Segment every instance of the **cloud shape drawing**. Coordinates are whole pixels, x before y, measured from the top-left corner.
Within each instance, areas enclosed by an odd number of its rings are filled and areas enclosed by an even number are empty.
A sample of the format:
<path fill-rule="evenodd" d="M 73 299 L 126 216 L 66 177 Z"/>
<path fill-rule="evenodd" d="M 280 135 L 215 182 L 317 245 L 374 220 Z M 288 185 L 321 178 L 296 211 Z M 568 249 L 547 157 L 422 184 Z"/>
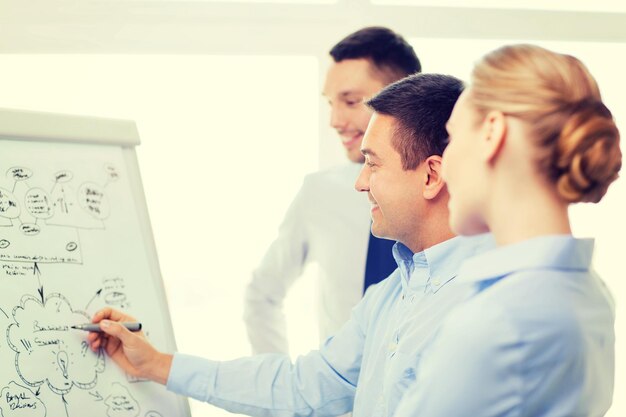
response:
<path fill-rule="evenodd" d="M 61 395 L 69 392 L 75 386 L 81 389 L 90 389 L 96 385 L 98 373 L 104 372 L 104 357 L 102 352 L 94 353 L 90 350 L 85 340 L 85 333 L 69 328 L 73 325 L 90 321 L 88 314 L 81 311 L 74 311 L 69 302 L 63 295 L 55 293 L 47 295 L 43 304 L 39 298 L 29 295 L 23 297 L 19 305 L 13 309 L 13 322 L 7 329 L 7 338 L 9 346 L 16 352 L 15 364 L 17 372 L 23 381 L 31 387 L 37 387 L 45 383 L 55 393 Z"/>
<path fill-rule="evenodd" d="M 112 417 L 137 417 L 140 413 L 140 407 L 138 403 L 131 395 L 128 389 L 119 383 L 113 383 L 111 393 L 105 400 L 105 404 L 107 407 L 107 416 Z"/>

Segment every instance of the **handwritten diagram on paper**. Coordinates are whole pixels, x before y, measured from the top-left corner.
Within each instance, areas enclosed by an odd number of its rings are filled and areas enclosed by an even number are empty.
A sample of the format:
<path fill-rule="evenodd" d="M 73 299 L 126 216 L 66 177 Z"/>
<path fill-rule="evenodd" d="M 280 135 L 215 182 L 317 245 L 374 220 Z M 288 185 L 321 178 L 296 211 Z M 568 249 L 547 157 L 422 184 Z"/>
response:
<path fill-rule="evenodd" d="M 146 250 L 121 148 L 87 145 L 52 144 L 0 141 L 0 151 L 3 155 L 0 165 L 0 365 L 0 417 L 76 417 L 86 415 L 108 417 L 158 417 L 182 415 L 179 400 L 154 384 L 125 375 L 101 352 L 92 352 L 86 342 L 86 332 L 75 330 L 70 326 L 88 322 L 96 311 L 105 306 L 126 310 L 139 317 L 155 318 L 156 326 L 143 322 L 154 345 L 166 346 L 164 305 L 160 299 L 145 255 Z"/>
<path fill-rule="evenodd" d="M 106 229 L 105 221 L 111 213 L 105 189 L 109 182 L 116 181 L 119 176 L 115 167 L 107 164 L 103 170 L 102 184 L 90 181 L 78 185 L 71 170 L 61 170 L 42 180 L 44 184 L 30 185 L 34 182 L 33 169 L 23 166 L 10 167 L 6 173 L 5 187 L 0 186 L 0 227 L 4 227 L 0 241 L 0 260 L 47 263 L 82 263 L 80 243 L 78 229 Z"/>
<path fill-rule="evenodd" d="M 104 371 L 104 361 L 101 353 L 94 355 L 90 354 L 87 343 L 73 336 L 68 323 L 89 322 L 89 315 L 80 311 L 73 311 L 69 301 L 60 294 L 50 294 L 42 301 L 34 296 L 26 295 L 13 310 L 13 323 L 7 328 L 7 338 L 9 346 L 16 352 L 16 370 L 22 381 L 30 387 L 38 387 L 45 383 L 52 392 L 60 395 L 67 394 L 74 387 L 81 389 L 91 389 L 97 384 L 97 374 Z M 39 363 L 38 367 L 27 366 L 31 362 Z"/>

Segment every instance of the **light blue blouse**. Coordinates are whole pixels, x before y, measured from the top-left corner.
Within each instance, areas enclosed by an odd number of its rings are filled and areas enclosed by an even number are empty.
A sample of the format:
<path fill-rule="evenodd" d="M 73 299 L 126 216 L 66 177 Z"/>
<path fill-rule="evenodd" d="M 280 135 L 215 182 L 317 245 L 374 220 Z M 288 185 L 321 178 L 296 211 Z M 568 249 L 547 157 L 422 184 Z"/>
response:
<path fill-rule="evenodd" d="M 474 287 L 473 296 L 450 312 L 434 339 L 416 362 L 416 382 L 406 393 L 397 410 L 396 417 L 461 417 L 531 417 L 584 417 L 603 416 L 611 404 L 614 378 L 614 306 L 608 291 L 602 282 L 590 269 L 594 242 L 561 235 L 541 237 L 502 247 L 477 256 L 464 263 L 456 284 Z"/>

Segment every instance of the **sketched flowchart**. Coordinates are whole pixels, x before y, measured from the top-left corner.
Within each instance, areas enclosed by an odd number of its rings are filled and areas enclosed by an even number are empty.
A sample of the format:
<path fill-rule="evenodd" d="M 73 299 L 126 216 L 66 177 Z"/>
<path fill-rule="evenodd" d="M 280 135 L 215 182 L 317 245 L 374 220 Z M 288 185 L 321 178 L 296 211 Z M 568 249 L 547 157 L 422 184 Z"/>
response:
<path fill-rule="evenodd" d="M 59 395 L 68 394 L 72 388 L 91 389 L 96 385 L 98 373 L 104 372 L 104 360 L 101 352 L 96 355 L 91 354 L 88 345 L 82 336 L 70 331 L 69 323 L 81 323 L 89 321 L 89 316 L 84 312 L 72 309 L 69 301 L 62 294 L 52 293 L 45 297 L 44 301 L 32 295 L 25 295 L 18 306 L 12 310 L 13 322 L 8 327 L 6 333 L 8 345 L 16 353 L 15 362 L 16 371 L 22 381 L 30 387 L 37 388 L 44 384 L 53 392 Z"/>
<path fill-rule="evenodd" d="M 33 271 L 39 285 L 37 295 L 25 294 L 8 314 L 4 309 L 0 311 L 7 319 L 6 332 L 6 344 L 0 342 L 0 347 L 6 346 L 14 355 L 13 363 L 16 377 L 0 384 L 0 417 L 35 417 L 60 416 L 71 417 L 84 414 L 72 408 L 71 396 L 78 393 L 82 405 L 87 401 L 93 404 L 92 414 L 110 417 L 163 417 L 157 410 L 142 411 L 142 407 L 132 394 L 128 384 L 144 381 L 127 376 L 125 381 L 111 381 L 110 377 L 100 381 L 106 369 L 106 359 L 103 351 L 91 352 L 82 332 L 70 329 L 72 324 L 81 324 L 90 321 L 90 315 L 85 311 L 76 308 L 65 295 L 58 293 L 45 293 L 41 282 L 39 265 L 35 263 Z M 107 305 L 128 306 L 129 301 L 124 291 L 125 287 L 124 279 L 116 277 L 102 277 L 102 285 L 84 306 L 86 311 L 98 298 Z M 2 376 L 8 376 L 4 371 Z"/>
<path fill-rule="evenodd" d="M 71 331 L 70 324 L 81 324 L 90 320 L 89 314 L 73 307 L 67 297 L 58 292 L 46 293 L 42 281 L 41 264 L 66 264 L 79 266 L 83 264 L 79 230 L 106 230 L 106 223 L 111 211 L 105 187 L 119 179 L 119 172 L 111 163 L 103 166 L 103 184 L 92 181 L 77 182 L 71 170 L 57 171 L 52 178 L 38 179 L 33 171 L 23 166 L 14 166 L 7 170 L 4 181 L 0 177 L 0 268 L 6 277 L 32 280 L 33 294 L 24 294 L 11 311 L 0 307 L 0 316 L 8 318 L 5 346 L 13 352 L 16 378 L 0 385 L 0 417 L 45 417 L 50 415 L 52 397 L 57 398 L 52 409 L 63 409 L 66 416 L 71 416 L 69 396 L 78 389 L 100 409 L 100 414 L 110 417 L 138 417 L 142 408 L 121 382 L 99 384 L 98 376 L 106 370 L 104 352 L 91 352 L 82 332 Z M 102 286 L 85 305 L 86 310 L 98 297 L 108 305 L 127 306 L 128 301 L 124 292 L 124 279 L 117 277 L 103 278 Z M 159 416 L 157 411 L 148 411 L 146 415 Z"/>
<path fill-rule="evenodd" d="M 1 389 L 3 394 L 0 400 L 0 414 L 4 417 L 46 417 L 47 413 L 46 405 L 40 398 L 43 387 L 60 397 L 66 416 L 71 416 L 66 396 L 76 389 L 86 391 L 96 407 L 100 408 L 109 417 L 139 417 L 141 410 L 140 405 L 126 386 L 117 382 L 97 388 L 98 378 L 105 370 L 105 357 L 102 351 L 92 353 L 82 334 L 72 331 L 68 323 L 82 323 L 89 320 L 89 316 L 84 312 L 72 308 L 68 299 L 61 294 L 53 293 L 43 299 L 26 294 L 12 312 L 12 322 L 5 331 L 8 345 L 15 353 L 15 370 L 21 381 L 12 381 Z M 145 415 L 159 416 L 154 410 Z"/>
<path fill-rule="evenodd" d="M 90 314 L 75 308 L 67 297 L 59 293 L 45 294 L 41 283 L 39 266 L 35 263 L 34 272 L 40 285 L 36 295 L 24 294 L 17 305 L 7 314 L 4 310 L 0 311 L 9 320 L 6 329 L 6 346 L 14 353 L 15 379 L 0 386 L 0 417 L 46 417 L 51 407 L 51 401 L 55 401 L 56 409 L 63 409 L 65 417 L 73 416 L 68 396 L 77 390 L 82 391 L 82 396 L 94 404 L 94 410 L 100 410 L 98 414 L 110 417 L 141 417 L 141 406 L 125 384 L 140 382 L 128 376 L 125 382 L 102 382 L 98 379 L 105 371 L 106 360 L 103 350 L 94 353 L 90 350 L 83 333 L 71 329 L 71 324 L 81 324 L 90 321 Z M 124 291 L 124 280 L 119 277 L 104 277 L 102 281 L 102 286 L 85 305 L 85 311 L 98 298 L 110 305 L 127 305 L 128 301 Z M 144 417 L 162 417 L 160 413 L 154 410 L 145 411 Z"/>
<path fill-rule="evenodd" d="M 13 166 L 6 171 L 4 182 L 0 182 L 0 261 L 17 262 L 61 263 L 82 263 L 82 253 L 78 230 L 83 229 L 105 229 L 105 222 L 110 214 L 110 207 L 106 192 L 106 186 L 119 178 L 118 170 L 111 164 L 105 164 L 103 168 L 103 179 L 102 184 L 92 181 L 77 182 L 71 170 L 61 170 L 55 173 L 53 178 L 37 178 L 32 170 L 24 166 Z M 36 187 L 31 184 L 37 180 Z"/>
<path fill-rule="evenodd" d="M 88 322 L 93 313 L 106 306 L 121 309 L 142 318 L 146 336 L 161 349 L 171 351 L 175 346 L 149 220 L 135 147 L 140 143 L 135 122 L 102 118 L 0 109 L 0 308 L 0 417 L 158 417 L 191 415 L 187 403 L 160 385 L 127 375 L 101 350 L 94 352 L 86 342 L 88 333 L 71 327 Z"/>

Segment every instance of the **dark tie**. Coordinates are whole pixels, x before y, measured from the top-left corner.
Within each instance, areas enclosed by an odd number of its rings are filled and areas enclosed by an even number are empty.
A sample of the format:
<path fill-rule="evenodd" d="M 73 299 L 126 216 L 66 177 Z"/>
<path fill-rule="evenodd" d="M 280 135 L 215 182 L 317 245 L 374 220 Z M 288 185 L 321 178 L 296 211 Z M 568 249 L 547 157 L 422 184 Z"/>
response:
<path fill-rule="evenodd" d="M 393 240 L 381 239 L 374 236 L 370 233 L 365 272 L 364 287 L 363 292 L 365 292 L 370 285 L 377 283 L 389 276 L 397 267 L 397 265 L 392 254 L 392 248 L 395 243 Z"/>

